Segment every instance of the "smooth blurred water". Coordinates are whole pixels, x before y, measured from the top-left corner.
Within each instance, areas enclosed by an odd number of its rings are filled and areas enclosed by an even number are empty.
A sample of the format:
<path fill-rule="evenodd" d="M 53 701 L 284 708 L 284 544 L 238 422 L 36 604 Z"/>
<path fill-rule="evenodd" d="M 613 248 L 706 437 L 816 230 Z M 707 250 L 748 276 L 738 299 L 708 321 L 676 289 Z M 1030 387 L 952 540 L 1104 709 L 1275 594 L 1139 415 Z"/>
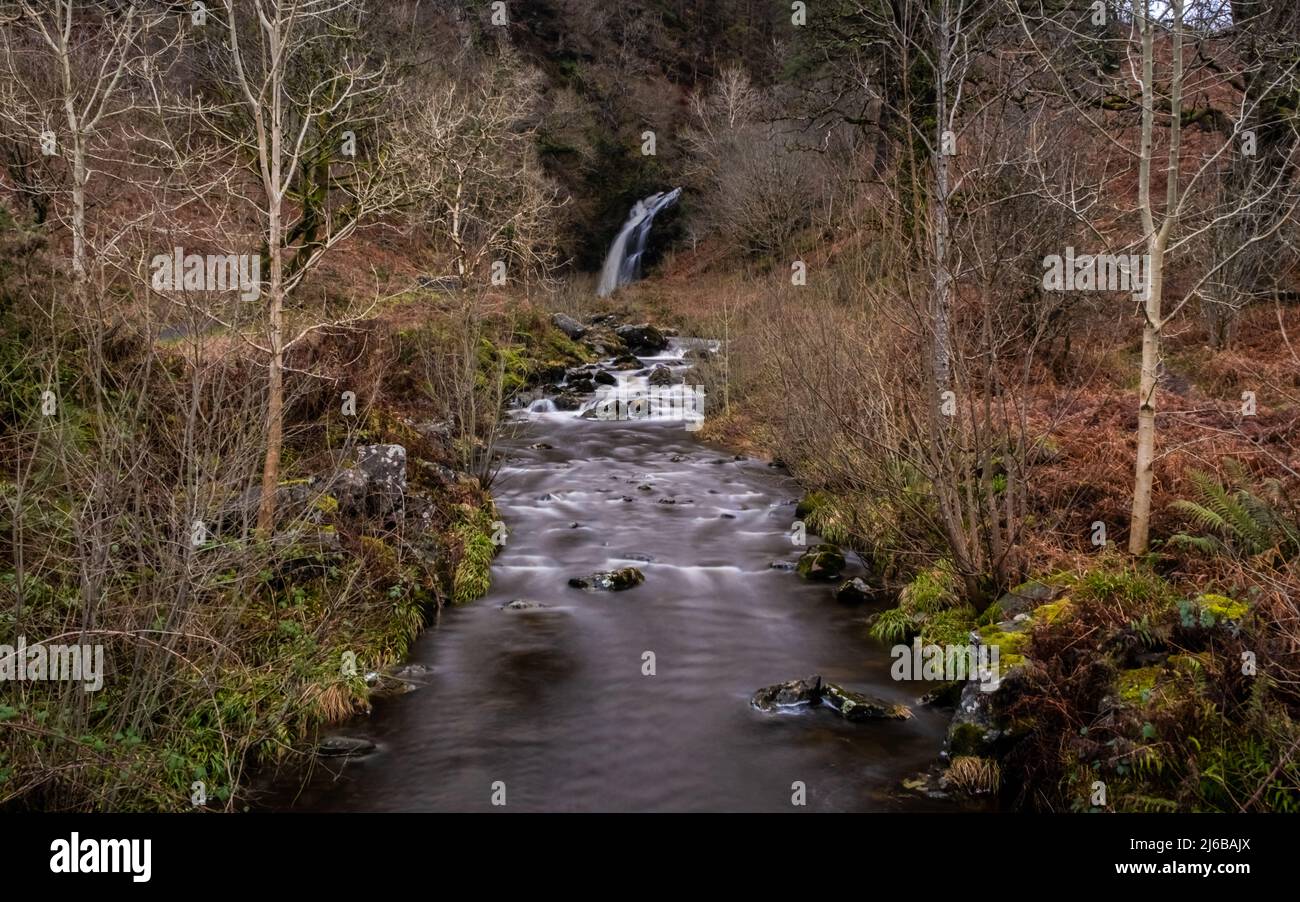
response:
<path fill-rule="evenodd" d="M 768 566 L 799 556 L 789 537 L 798 486 L 782 472 L 754 459 L 741 461 L 699 443 L 681 422 L 590 420 L 571 413 L 523 411 L 493 492 L 510 533 L 494 565 L 491 594 L 466 607 L 445 610 L 416 645 L 412 660 L 430 668 L 426 686 L 404 696 L 378 701 L 374 714 L 339 731 L 375 740 L 379 751 L 360 760 L 319 764 L 304 787 L 282 787 L 273 806 L 313 810 L 406 811 L 490 811 L 493 782 L 505 782 L 508 811 L 852 811 L 933 808 L 942 804 L 902 791 L 898 782 L 935 762 L 947 724 L 943 713 L 917 707 L 911 721 L 850 724 L 824 708 L 774 715 L 752 710 L 748 698 L 759 687 L 814 673 L 856 690 L 910 704 L 931 686 L 890 680 L 888 652 L 866 636 L 865 610 L 837 604 L 829 587 Z M 568 587 L 569 577 L 625 566 L 642 568 L 646 583 L 629 591 L 592 593 Z M 500 607 L 516 597 L 543 603 L 546 609 L 515 611 Z M 791 807 L 792 782 L 807 785 L 807 809 Z M 644 652 L 654 652 L 657 675 L 642 675 Z M 654 362 L 681 366 L 679 346 Z M 645 380 L 620 374 L 625 387 Z"/>

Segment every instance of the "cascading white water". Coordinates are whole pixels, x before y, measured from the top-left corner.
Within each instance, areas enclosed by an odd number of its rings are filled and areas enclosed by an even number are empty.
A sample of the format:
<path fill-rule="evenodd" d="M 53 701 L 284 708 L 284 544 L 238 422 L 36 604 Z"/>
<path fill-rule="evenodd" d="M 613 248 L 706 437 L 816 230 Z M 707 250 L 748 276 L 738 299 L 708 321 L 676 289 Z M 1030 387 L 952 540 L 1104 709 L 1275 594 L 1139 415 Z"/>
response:
<path fill-rule="evenodd" d="M 677 201 L 682 191 L 679 187 L 668 192 L 653 194 L 634 204 L 625 223 L 611 246 L 603 267 L 597 290 L 598 297 L 606 297 L 616 289 L 638 279 L 641 274 L 641 260 L 653 220 L 659 212 Z"/>

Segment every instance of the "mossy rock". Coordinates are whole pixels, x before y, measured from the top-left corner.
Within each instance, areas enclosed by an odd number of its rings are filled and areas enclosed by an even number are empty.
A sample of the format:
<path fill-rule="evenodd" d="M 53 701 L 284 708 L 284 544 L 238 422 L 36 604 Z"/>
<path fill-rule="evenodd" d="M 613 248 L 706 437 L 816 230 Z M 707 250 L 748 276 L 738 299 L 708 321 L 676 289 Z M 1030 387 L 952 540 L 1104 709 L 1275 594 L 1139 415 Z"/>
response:
<path fill-rule="evenodd" d="M 1030 580 L 1010 590 L 997 600 L 993 605 L 1004 619 L 1012 618 L 1022 613 L 1031 613 L 1038 607 L 1051 601 L 1061 594 L 1062 588 L 1040 580 Z"/>
<path fill-rule="evenodd" d="M 823 683 L 821 687 L 820 699 L 822 703 L 847 720 L 854 722 L 882 719 L 895 720 L 904 720 L 912 717 L 912 713 L 906 706 L 889 702 L 845 689 L 833 683 Z"/>
<path fill-rule="evenodd" d="M 1116 687 L 1121 701 L 1129 705 L 1145 705 L 1149 700 L 1161 675 L 1165 668 L 1159 664 L 1120 672 L 1116 680 Z"/>
<path fill-rule="evenodd" d="M 1069 597 L 1041 605 L 1032 612 L 1031 619 L 1035 624 L 1044 623 L 1051 625 L 1058 621 L 1072 616 L 1074 609 Z"/>
<path fill-rule="evenodd" d="M 838 546 L 827 544 L 821 544 L 812 547 L 801 556 L 796 566 L 796 571 L 806 579 L 817 580 L 836 580 L 842 573 L 846 564 L 844 554 Z"/>
<path fill-rule="evenodd" d="M 829 500 L 829 496 L 823 492 L 811 492 L 799 501 L 796 507 L 795 513 L 796 519 L 805 519 L 812 514 L 819 508 L 827 504 Z"/>
<path fill-rule="evenodd" d="M 947 750 L 951 759 L 970 756 L 978 757 L 989 751 L 991 743 L 988 729 L 974 722 L 955 722 L 950 729 L 947 740 Z"/>
<path fill-rule="evenodd" d="M 983 627 L 979 630 L 980 644 L 998 648 L 999 667 L 1003 669 L 1022 664 L 1030 641 L 1028 626 L 1030 621 L 1004 621 Z"/>

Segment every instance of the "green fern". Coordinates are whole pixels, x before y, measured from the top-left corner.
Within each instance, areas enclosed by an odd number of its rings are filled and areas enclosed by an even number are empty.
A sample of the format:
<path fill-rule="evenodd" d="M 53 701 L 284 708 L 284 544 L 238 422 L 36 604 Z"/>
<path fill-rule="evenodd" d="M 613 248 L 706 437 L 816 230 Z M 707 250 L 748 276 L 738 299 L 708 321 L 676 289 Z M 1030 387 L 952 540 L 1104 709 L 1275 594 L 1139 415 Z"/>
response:
<path fill-rule="evenodd" d="M 1207 534 L 1197 535 L 1179 533 L 1171 538 L 1170 543 L 1207 554 L 1240 557 L 1255 557 L 1276 551 L 1285 561 L 1300 554 L 1300 523 L 1293 522 L 1272 504 L 1245 487 L 1249 475 L 1237 461 L 1227 461 L 1224 466 L 1229 478 L 1226 485 L 1213 475 L 1202 471 L 1192 471 L 1187 475 L 1194 489 L 1194 498 L 1175 501 L 1172 506 Z"/>

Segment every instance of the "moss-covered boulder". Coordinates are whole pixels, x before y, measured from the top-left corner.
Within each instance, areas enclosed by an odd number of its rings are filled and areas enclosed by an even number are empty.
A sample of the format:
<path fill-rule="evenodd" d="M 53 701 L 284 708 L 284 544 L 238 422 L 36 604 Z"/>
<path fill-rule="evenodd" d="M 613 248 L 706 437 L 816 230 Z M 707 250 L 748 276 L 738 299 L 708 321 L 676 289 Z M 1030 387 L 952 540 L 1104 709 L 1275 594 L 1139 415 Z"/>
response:
<path fill-rule="evenodd" d="M 910 709 L 903 705 L 892 703 L 860 693 L 844 689 L 836 684 L 823 683 L 820 701 L 848 721 L 859 722 L 869 720 L 905 720 L 912 716 Z"/>
<path fill-rule="evenodd" d="M 797 519 L 805 519 L 820 507 L 826 504 L 828 499 L 824 492 L 812 492 L 807 495 L 796 504 L 795 515 Z"/>
<path fill-rule="evenodd" d="M 819 544 L 809 549 L 801 557 L 796 567 L 797 572 L 806 579 L 828 581 L 837 579 L 842 573 L 845 567 L 845 558 L 841 549 L 837 546 L 829 544 Z"/>
<path fill-rule="evenodd" d="M 552 324 L 569 338 L 575 340 L 583 338 L 589 330 L 582 323 L 565 313 L 559 312 L 552 315 Z"/>
<path fill-rule="evenodd" d="M 1030 580 L 1008 591 L 995 602 L 1000 616 L 1004 619 L 1013 618 L 1020 614 L 1029 613 L 1042 604 L 1051 602 L 1062 594 L 1065 589 L 1040 580 Z"/>

